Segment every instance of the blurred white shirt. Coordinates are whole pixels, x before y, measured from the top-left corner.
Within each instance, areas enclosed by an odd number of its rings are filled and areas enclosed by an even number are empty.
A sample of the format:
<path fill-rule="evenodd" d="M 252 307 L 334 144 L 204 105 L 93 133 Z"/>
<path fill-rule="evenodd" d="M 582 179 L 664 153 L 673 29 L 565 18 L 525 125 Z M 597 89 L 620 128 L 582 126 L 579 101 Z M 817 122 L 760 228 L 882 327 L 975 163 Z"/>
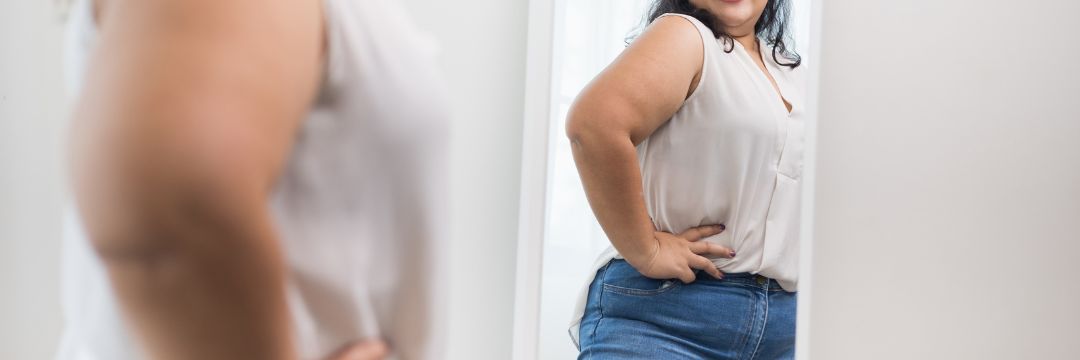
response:
<path fill-rule="evenodd" d="M 445 298 L 441 273 L 447 228 L 446 155 L 449 113 L 442 79 L 434 60 L 438 48 L 431 38 L 420 32 L 397 2 L 386 0 L 324 0 L 328 50 L 326 70 L 317 100 L 303 124 L 272 198 L 272 209 L 288 265 L 288 298 L 298 346 L 303 359 L 320 359 L 352 340 L 374 337 L 387 339 L 400 359 L 435 359 L 442 354 L 446 313 L 441 303 Z M 62 360 L 122 360 L 142 358 L 136 341 L 126 329 L 102 265 L 89 246 L 75 212 L 69 209 L 63 256 L 63 308 L 66 324 L 58 356 Z M 87 62 L 95 48 L 97 33 L 89 0 L 79 0 L 73 9 L 68 30 L 66 69 L 72 98 L 80 93 Z"/>

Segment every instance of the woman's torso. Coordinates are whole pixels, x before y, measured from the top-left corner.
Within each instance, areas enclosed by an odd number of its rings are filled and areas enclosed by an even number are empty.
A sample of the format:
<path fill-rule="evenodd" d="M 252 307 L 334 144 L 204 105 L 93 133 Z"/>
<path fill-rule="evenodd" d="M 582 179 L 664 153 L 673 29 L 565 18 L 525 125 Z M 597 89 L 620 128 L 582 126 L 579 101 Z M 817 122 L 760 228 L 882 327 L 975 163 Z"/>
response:
<path fill-rule="evenodd" d="M 804 107 L 801 68 L 792 69 L 778 64 L 771 55 L 771 48 L 761 41 L 761 56 L 776 84 L 775 88 L 740 42 L 714 38 L 706 27 L 695 19 L 683 16 L 692 21 L 705 41 L 704 62 L 699 85 L 673 117 L 637 147 L 647 208 L 657 230 L 677 233 L 699 225 L 725 224 L 726 231 L 705 240 L 733 248 L 738 255 L 735 259 L 714 259 L 715 263 L 725 272 L 752 272 L 776 279 L 789 291 L 794 291 L 797 278 L 800 185 L 804 134 Z M 791 103 L 792 111 L 788 112 L 783 99 Z"/>
<path fill-rule="evenodd" d="M 271 207 L 289 268 L 288 297 L 297 342 L 303 359 L 321 358 L 348 341 L 379 336 L 393 343 L 400 358 L 429 358 L 440 352 L 443 311 L 438 309 L 442 285 L 431 275 L 440 267 L 447 191 L 443 191 L 447 120 L 446 92 L 434 61 L 437 46 L 408 20 L 399 4 L 386 0 L 324 0 L 327 48 L 325 72 L 317 99 L 298 133 L 285 168 L 272 195 Z M 67 322 L 59 359 L 131 359 L 140 357 L 121 320 L 99 261 L 93 256 L 75 215 L 71 213 L 64 249 L 64 309 Z M 77 96 L 97 36 L 88 0 L 80 0 L 73 12 L 68 35 L 68 76 L 72 96 Z"/>
<path fill-rule="evenodd" d="M 704 60 L 698 85 L 675 114 L 637 147 L 646 206 L 657 230 L 675 233 L 700 225 L 725 224 L 725 231 L 704 240 L 729 247 L 739 254 L 733 259 L 716 258 L 712 261 L 725 273 L 753 273 L 775 279 L 786 291 L 796 291 L 798 274 L 801 181 L 804 134 L 804 101 L 802 67 L 793 69 L 778 64 L 771 56 L 771 48 L 762 41 L 761 54 L 767 69 L 776 82 L 776 88 L 746 50 L 736 41 L 716 39 L 708 28 L 698 20 L 686 15 L 668 14 L 681 17 L 693 23 L 704 42 Z M 570 330 L 572 338 L 577 339 L 576 330 L 584 309 L 590 277 L 580 294 Z M 594 263 L 592 274 L 614 257 L 620 257 L 610 246 Z M 783 98 L 793 106 L 788 113 Z"/>

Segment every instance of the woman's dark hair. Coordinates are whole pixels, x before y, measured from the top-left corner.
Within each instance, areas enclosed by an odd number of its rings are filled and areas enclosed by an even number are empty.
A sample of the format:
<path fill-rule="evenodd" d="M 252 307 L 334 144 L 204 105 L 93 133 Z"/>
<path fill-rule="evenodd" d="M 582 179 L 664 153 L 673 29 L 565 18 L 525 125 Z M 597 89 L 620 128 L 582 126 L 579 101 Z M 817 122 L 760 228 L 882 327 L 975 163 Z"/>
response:
<path fill-rule="evenodd" d="M 755 35 L 764 39 L 772 48 L 773 59 L 776 63 L 793 68 L 801 65 L 801 57 L 791 49 L 788 49 L 785 39 L 790 10 L 788 0 L 769 0 L 755 26 Z M 724 32 L 722 24 L 713 14 L 690 3 L 690 0 L 657 0 L 648 13 L 646 24 L 650 24 L 665 13 L 677 13 L 691 16 L 699 20 L 709 28 L 717 39 L 725 39 L 725 41 L 734 41 Z M 724 48 L 726 52 L 732 52 L 733 44 Z M 779 59 L 778 55 L 787 58 L 783 62 Z"/>

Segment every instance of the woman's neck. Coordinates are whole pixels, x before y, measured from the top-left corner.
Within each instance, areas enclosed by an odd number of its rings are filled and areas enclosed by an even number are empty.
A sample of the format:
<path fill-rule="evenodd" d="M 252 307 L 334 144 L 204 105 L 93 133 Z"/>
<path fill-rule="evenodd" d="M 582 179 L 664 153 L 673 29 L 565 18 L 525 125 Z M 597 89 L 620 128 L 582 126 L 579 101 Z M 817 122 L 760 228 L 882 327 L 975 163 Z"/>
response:
<path fill-rule="evenodd" d="M 746 50 L 752 54 L 759 53 L 759 44 L 756 36 L 752 32 L 745 35 L 731 35 L 731 37 L 734 41 L 738 41 Z"/>

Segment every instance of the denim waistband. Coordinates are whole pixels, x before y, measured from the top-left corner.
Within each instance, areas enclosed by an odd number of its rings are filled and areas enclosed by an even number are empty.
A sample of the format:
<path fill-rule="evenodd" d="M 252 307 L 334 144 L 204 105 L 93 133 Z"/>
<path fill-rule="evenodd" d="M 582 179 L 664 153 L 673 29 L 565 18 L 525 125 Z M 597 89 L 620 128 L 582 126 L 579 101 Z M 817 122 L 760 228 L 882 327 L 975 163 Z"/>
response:
<path fill-rule="evenodd" d="M 747 272 L 735 273 L 723 273 L 723 279 L 715 279 L 710 275 L 701 270 L 694 270 L 697 277 L 695 281 L 712 282 L 720 282 L 735 283 L 743 285 L 775 291 L 783 290 L 780 284 L 774 279 L 764 276 Z"/>

